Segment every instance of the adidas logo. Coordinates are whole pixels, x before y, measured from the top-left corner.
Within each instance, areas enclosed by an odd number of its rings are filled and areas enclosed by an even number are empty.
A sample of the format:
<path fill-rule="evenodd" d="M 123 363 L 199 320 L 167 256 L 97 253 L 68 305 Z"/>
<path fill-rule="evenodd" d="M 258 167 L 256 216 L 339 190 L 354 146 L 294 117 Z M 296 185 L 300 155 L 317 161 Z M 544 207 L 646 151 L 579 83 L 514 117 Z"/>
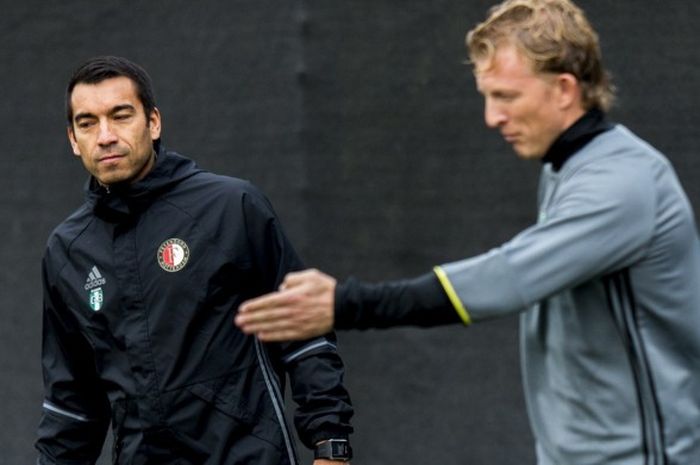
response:
<path fill-rule="evenodd" d="M 85 290 L 89 290 L 106 284 L 106 280 L 100 273 L 96 266 L 93 266 L 87 278 L 85 286 L 84 285 Z"/>

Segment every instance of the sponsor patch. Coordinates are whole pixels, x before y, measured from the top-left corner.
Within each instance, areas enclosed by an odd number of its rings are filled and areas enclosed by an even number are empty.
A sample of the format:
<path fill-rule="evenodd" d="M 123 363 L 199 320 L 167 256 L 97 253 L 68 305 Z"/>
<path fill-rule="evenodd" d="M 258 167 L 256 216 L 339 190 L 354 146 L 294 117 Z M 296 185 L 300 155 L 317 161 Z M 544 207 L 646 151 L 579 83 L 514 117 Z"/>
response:
<path fill-rule="evenodd" d="M 99 311 L 102 307 L 104 301 L 104 297 L 103 292 L 101 287 L 90 289 L 89 299 L 89 303 L 91 308 L 95 311 Z"/>
<path fill-rule="evenodd" d="M 96 288 L 106 284 L 106 280 L 101 274 L 96 266 L 93 266 L 88 275 L 84 288 L 88 291 L 94 288 Z"/>
<path fill-rule="evenodd" d="M 93 311 L 98 311 L 103 307 L 104 297 L 102 286 L 106 284 L 106 280 L 102 275 L 97 267 L 93 266 L 88 274 L 84 288 L 88 293 L 88 302 Z"/>

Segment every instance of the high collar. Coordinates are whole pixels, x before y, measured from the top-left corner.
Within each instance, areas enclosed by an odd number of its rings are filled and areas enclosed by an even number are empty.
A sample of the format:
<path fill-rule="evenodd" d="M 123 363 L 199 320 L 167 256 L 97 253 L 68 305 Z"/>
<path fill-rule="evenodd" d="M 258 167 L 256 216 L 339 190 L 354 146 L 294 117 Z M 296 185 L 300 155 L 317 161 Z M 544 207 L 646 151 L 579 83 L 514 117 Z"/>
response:
<path fill-rule="evenodd" d="M 94 177 L 90 177 L 85 186 L 86 200 L 92 207 L 96 215 L 110 222 L 120 222 L 138 214 L 150 205 L 157 197 L 185 179 L 201 171 L 193 161 L 174 152 L 168 152 L 164 148 L 160 148 L 153 167 L 149 173 L 142 179 L 134 183 L 112 185 L 108 187 L 100 185 Z"/>
<path fill-rule="evenodd" d="M 587 112 L 561 134 L 559 136 L 550 147 L 545 155 L 542 159 L 542 163 L 551 163 L 554 171 L 559 171 L 566 161 L 574 154 L 599 134 L 613 128 L 615 126 L 608 121 L 604 112 L 597 108 L 593 108 Z"/>

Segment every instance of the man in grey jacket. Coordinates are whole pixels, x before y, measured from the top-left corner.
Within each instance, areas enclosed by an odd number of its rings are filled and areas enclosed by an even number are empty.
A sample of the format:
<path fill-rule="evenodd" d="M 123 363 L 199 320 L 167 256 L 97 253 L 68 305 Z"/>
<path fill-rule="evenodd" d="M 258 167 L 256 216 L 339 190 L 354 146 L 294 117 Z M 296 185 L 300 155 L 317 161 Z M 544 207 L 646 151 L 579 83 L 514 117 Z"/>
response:
<path fill-rule="evenodd" d="M 543 161 L 538 201 L 539 221 L 501 246 L 479 256 L 436 267 L 433 272 L 410 280 L 373 284 L 350 280 L 337 286 L 333 278 L 314 270 L 288 275 L 280 292 L 248 302 L 241 307 L 236 324 L 266 340 L 292 339 L 320 334 L 330 329 L 471 323 L 505 314 L 521 313 L 522 364 L 525 393 L 540 465 L 570 464 L 642 465 L 699 463 L 700 449 L 700 245 L 691 206 L 667 158 L 622 126 L 609 123 L 605 115 L 613 97 L 608 77 L 602 65 L 597 37 L 581 10 L 568 0 L 508 0 L 492 9 L 487 19 L 468 33 L 467 41 L 478 89 L 485 99 L 486 125 L 499 130 L 521 158 Z"/>

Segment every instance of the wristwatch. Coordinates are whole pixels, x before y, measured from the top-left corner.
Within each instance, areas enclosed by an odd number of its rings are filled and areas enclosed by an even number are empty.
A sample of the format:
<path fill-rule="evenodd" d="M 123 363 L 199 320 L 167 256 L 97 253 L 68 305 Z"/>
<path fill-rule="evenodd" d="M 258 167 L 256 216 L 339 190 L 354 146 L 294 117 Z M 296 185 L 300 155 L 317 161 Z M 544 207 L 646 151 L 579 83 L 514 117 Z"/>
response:
<path fill-rule="evenodd" d="M 315 459 L 323 459 L 339 461 L 349 461 L 352 457 L 352 449 L 347 439 L 328 439 L 316 445 L 314 456 Z"/>

